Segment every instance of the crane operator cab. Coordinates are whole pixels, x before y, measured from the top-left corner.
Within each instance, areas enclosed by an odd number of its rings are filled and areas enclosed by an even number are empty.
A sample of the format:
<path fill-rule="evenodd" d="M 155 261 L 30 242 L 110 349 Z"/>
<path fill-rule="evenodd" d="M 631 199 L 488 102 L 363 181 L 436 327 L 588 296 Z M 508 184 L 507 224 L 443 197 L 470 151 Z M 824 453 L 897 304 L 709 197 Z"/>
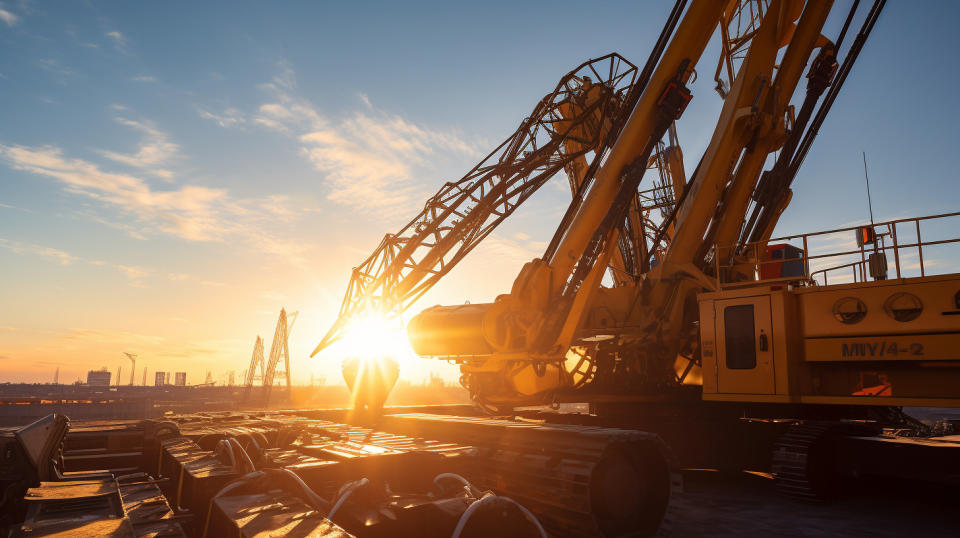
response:
<path fill-rule="evenodd" d="M 960 405 L 960 388 L 953 374 L 960 365 L 960 274 L 926 275 L 922 256 L 918 276 L 907 275 L 906 250 L 918 245 L 895 246 L 862 253 L 855 262 L 823 265 L 828 268 L 810 271 L 811 263 L 824 259 L 824 254 L 807 258 L 801 250 L 794 250 L 802 275 L 782 276 L 780 271 L 751 270 L 758 280 L 725 283 L 719 276 L 716 290 L 699 294 L 700 346 L 703 368 L 703 398 L 707 400 L 788 403 L 951 407 Z M 872 270 L 878 257 L 885 258 L 888 252 L 894 255 L 893 275 Z M 724 275 L 722 266 L 715 274 Z"/>

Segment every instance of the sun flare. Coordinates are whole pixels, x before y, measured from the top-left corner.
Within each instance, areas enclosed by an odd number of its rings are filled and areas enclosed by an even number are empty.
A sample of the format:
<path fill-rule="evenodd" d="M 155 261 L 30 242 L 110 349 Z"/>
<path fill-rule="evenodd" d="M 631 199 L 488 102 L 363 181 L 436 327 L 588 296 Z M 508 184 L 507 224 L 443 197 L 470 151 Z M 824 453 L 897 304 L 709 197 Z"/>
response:
<path fill-rule="evenodd" d="M 343 338 L 336 345 L 336 350 L 341 359 L 353 357 L 372 358 L 388 356 L 402 363 L 407 362 L 417 358 L 409 343 L 403 322 L 399 319 L 389 319 L 381 315 L 367 315 L 352 322 Z"/>

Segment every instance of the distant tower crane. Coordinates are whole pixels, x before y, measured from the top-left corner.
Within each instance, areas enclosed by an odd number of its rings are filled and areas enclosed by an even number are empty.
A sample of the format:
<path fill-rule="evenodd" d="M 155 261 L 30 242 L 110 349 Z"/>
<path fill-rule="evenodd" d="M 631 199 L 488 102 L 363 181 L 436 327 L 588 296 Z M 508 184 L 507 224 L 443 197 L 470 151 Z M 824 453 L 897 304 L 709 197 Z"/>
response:
<path fill-rule="evenodd" d="M 263 341 L 259 334 L 256 338 L 255 345 L 251 359 L 250 365 L 245 374 L 245 386 L 249 388 L 253 386 L 254 381 L 263 379 L 264 360 L 263 351 Z"/>
<path fill-rule="evenodd" d="M 294 312 L 288 315 L 284 309 L 281 309 L 272 343 L 270 349 L 269 358 L 264 370 L 263 385 L 267 388 L 268 394 L 274 383 L 274 379 L 277 374 L 284 378 L 288 392 L 291 386 L 289 356 L 289 334 L 295 322 L 299 312 Z M 282 353 L 284 360 L 284 370 L 280 372 L 276 370 Z"/>
<path fill-rule="evenodd" d="M 245 382 L 247 395 L 253 386 L 255 381 L 261 380 L 261 384 L 265 389 L 267 397 L 277 375 L 284 379 L 289 392 L 290 387 L 289 340 L 290 332 L 299 312 L 287 313 L 285 309 L 281 309 L 267 361 L 264 359 L 263 340 L 258 335 L 249 368 L 246 373 Z M 282 354 L 284 361 L 284 369 L 278 373 L 277 369 Z"/>
<path fill-rule="evenodd" d="M 122 353 L 131 361 L 130 386 L 134 386 L 135 374 L 135 369 L 137 354 L 126 352 Z M 118 373 L 118 377 L 117 382 L 119 387 L 120 380 L 119 377 L 119 370 Z"/>

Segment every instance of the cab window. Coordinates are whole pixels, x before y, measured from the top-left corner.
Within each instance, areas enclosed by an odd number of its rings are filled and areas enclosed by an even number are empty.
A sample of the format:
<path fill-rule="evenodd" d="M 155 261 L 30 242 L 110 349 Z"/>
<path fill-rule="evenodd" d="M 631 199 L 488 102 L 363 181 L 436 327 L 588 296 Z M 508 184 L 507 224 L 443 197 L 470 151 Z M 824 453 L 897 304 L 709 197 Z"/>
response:
<path fill-rule="evenodd" d="M 726 368 L 731 369 L 751 369 L 756 367 L 756 346 L 754 312 L 754 305 L 741 305 L 729 306 L 724 309 L 725 353 Z"/>

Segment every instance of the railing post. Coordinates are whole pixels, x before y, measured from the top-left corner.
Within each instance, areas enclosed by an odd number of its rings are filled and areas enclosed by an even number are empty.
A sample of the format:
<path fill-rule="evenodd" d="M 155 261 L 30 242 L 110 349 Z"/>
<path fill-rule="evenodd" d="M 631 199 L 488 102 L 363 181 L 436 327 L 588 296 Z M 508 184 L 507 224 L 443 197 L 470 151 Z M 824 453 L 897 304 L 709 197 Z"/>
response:
<path fill-rule="evenodd" d="M 865 253 L 865 244 L 860 246 L 861 262 L 859 265 L 862 282 L 866 282 L 867 281 L 865 264 L 866 260 Z M 875 228 L 871 228 L 874 230 L 874 242 L 876 242 Z M 854 273 L 854 280 L 856 283 L 856 273 Z"/>
<path fill-rule="evenodd" d="M 802 236 L 803 252 L 803 258 L 804 272 L 805 276 L 809 279 L 811 278 L 809 266 L 809 256 L 807 238 L 806 234 Z"/>
<path fill-rule="evenodd" d="M 891 234 L 893 242 L 893 249 L 895 261 L 895 266 L 898 279 L 902 278 L 901 271 L 899 256 L 899 251 L 897 233 L 897 223 L 893 222 L 891 226 Z"/>
<path fill-rule="evenodd" d="M 920 219 L 915 219 L 916 230 L 917 238 L 917 244 L 919 259 L 921 277 L 924 277 L 925 275 L 923 256 L 922 247 L 922 242 L 920 228 Z"/>

